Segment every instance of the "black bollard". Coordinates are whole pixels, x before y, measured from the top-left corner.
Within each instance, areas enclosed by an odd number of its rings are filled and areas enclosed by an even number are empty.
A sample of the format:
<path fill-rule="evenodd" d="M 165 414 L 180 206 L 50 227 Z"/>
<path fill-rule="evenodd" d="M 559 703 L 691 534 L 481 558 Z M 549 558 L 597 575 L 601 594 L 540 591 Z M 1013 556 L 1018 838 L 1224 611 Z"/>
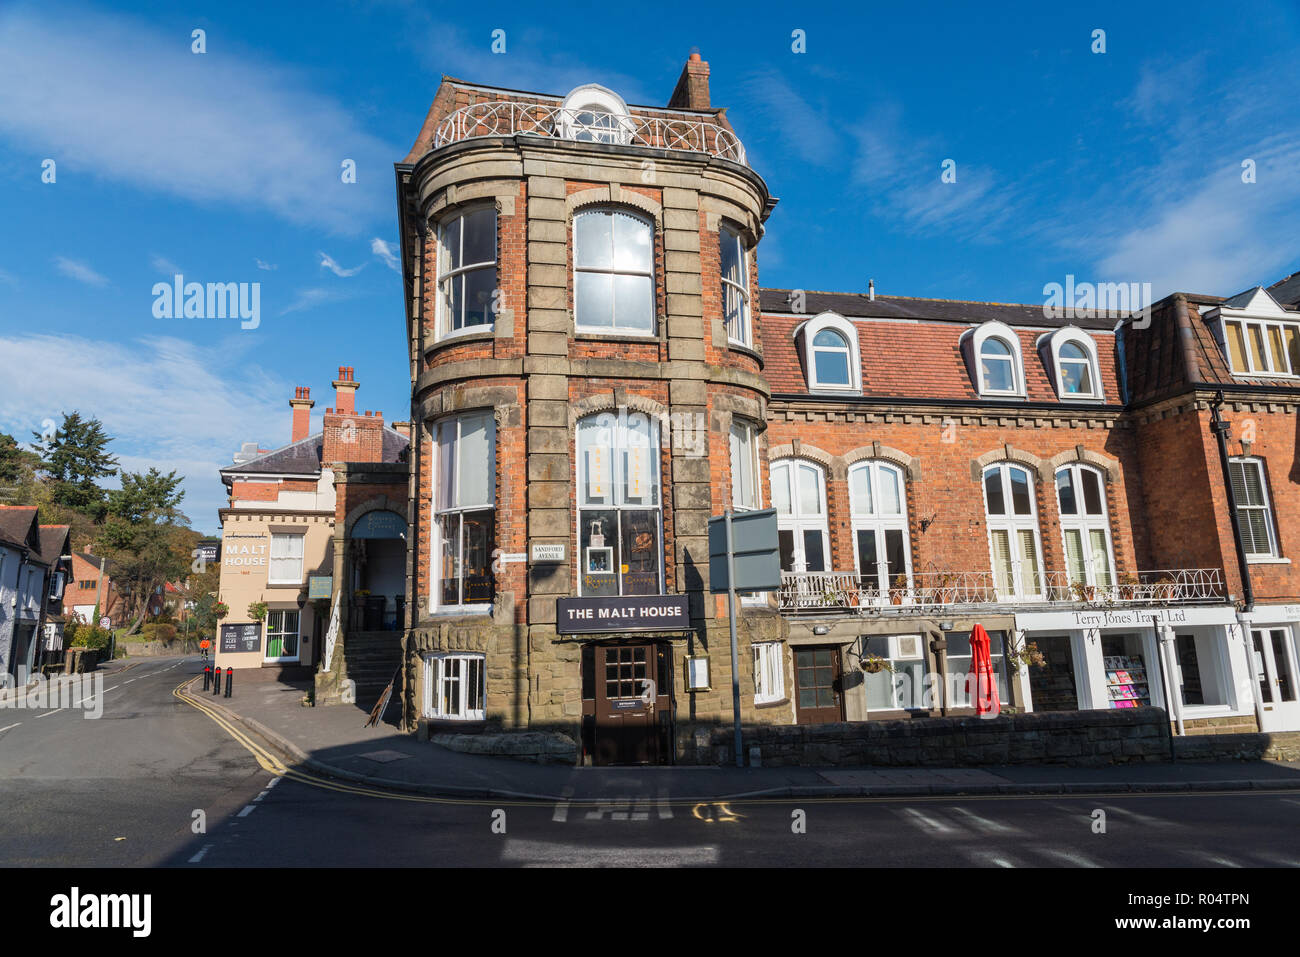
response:
<path fill-rule="evenodd" d="M 233 668 L 228 667 L 226 673 L 226 680 L 225 697 L 230 699 L 233 685 Z"/>
<path fill-rule="evenodd" d="M 211 667 L 205 664 L 204 671 L 204 679 L 203 690 L 206 691 L 210 690 L 211 682 Z"/>
<path fill-rule="evenodd" d="M 213 670 L 213 696 L 221 694 L 221 669 L 218 667 Z"/>

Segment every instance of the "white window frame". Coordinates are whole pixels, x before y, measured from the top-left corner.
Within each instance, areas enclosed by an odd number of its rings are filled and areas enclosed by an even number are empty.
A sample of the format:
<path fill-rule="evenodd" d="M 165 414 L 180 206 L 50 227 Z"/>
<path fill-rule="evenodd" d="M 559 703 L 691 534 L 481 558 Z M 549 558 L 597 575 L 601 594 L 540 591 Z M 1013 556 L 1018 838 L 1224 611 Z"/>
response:
<path fill-rule="evenodd" d="M 886 554 L 885 545 L 886 531 L 901 531 L 907 593 L 911 593 L 913 583 L 907 510 L 907 489 L 905 472 L 899 466 L 883 460 L 871 459 L 855 463 L 847 471 L 850 507 L 850 519 L 854 568 L 860 580 L 863 576 L 858 548 L 858 531 L 868 531 L 874 534 L 878 559 Z M 899 513 L 892 515 L 881 512 L 881 473 L 891 473 L 897 481 L 899 497 Z M 889 603 L 895 573 L 891 569 L 882 574 L 878 573 L 875 585 L 878 591 L 877 603 Z M 866 472 L 871 509 L 859 510 L 859 496 L 855 492 L 854 474 Z"/>
<path fill-rule="evenodd" d="M 805 363 L 809 390 L 820 392 L 861 393 L 861 360 L 856 325 L 834 312 L 824 312 L 797 327 L 793 334 L 799 339 Z M 848 349 L 849 384 L 820 382 L 817 376 L 815 359 L 817 351 L 831 351 L 831 347 L 814 347 L 813 343 L 818 333 L 827 329 L 835 330 L 844 340 Z"/>
<path fill-rule="evenodd" d="M 1229 368 L 1234 375 L 1292 379 L 1300 377 L 1300 370 L 1293 368 L 1287 345 L 1287 332 L 1300 339 L 1300 323 L 1260 318 L 1251 318 L 1235 316 L 1220 316 L 1220 336 Z M 1237 324 L 1242 327 L 1243 345 L 1243 359 L 1247 368 L 1237 368 L 1229 345 L 1228 324 Z M 1250 327 L 1259 327 L 1264 341 L 1262 352 L 1265 368 L 1256 368 L 1250 348 Z M 1270 335 L 1271 330 L 1276 330 L 1282 339 L 1282 363 L 1286 368 L 1275 368 Z"/>
<path fill-rule="evenodd" d="M 582 545 L 583 513 L 593 511 L 612 511 L 616 513 L 614 535 L 622 535 L 622 511 L 654 511 L 657 532 L 656 555 L 658 574 L 658 595 L 666 594 L 666 580 L 664 564 L 663 499 L 660 463 L 661 441 L 660 424 L 657 417 L 643 412 L 620 410 L 617 414 L 609 411 L 594 413 L 579 420 L 575 428 L 574 445 L 577 461 L 575 471 L 578 484 L 576 492 L 576 545 L 578 556 L 575 566 L 578 579 L 578 595 L 584 595 L 585 561 Z M 635 418 L 648 424 L 648 444 L 645 450 L 651 468 L 644 497 L 654 504 L 622 502 L 620 493 L 627 469 L 623 454 L 633 447 L 628 441 L 630 419 Z M 581 437 L 583 422 L 602 422 L 610 437 L 609 443 L 600 447 L 609 453 L 608 473 L 610 486 L 608 503 L 587 504 L 588 484 L 588 463 Z M 623 594 L 622 572 L 613 566 L 618 538 L 604 547 L 608 549 L 619 595 Z"/>
<path fill-rule="evenodd" d="M 1027 466 L 1014 462 L 999 462 L 986 467 L 980 475 L 981 493 L 984 499 L 990 563 L 995 585 L 998 563 L 993 541 L 996 530 L 1007 532 L 1011 562 L 1011 574 L 1008 591 L 999 593 L 1000 598 L 1015 600 L 1042 600 L 1044 596 L 1046 573 L 1044 568 L 1037 511 L 1035 472 Z M 1031 531 L 1038 575 L 1038 588 L 1035 592 L 1026 588 L 1024 580 L 1024 559 L 1020 552 L 1021 531 Z M 1023 472 L 1027 477 L 1030 512 L 1027 516 L 1014 514 L 1011 480 L 1011 470 Z M 990 512 L 987 490 L 987 476 L 996 470 L 999 474 L 1006 514 L 995 515 Z"/>
<path fill-rule="evenodd" d="M 264 661 L 271 662 L 279 662 L 296 661 L 300 659 L 302 642 L 301 636 L 302 622 L 302 613 L 296 609 L 270 609 L 267 613 L 264 640 Z M 272 636 L 277 636 L 283 639 L 288 636 L 293 636 L 295 640 L 295 650 L 293 655 L 283 656 L 272 658 L 266 654 L 270 649 Z M 297 623 L 294 629 L 288 631 L 284 627 L 284 616 L 291 614 L 296 616 Z M 275 615 L 280 616 L 282 630 L 272 631 L 272 620 Z"/>
<path fill-rule="evenodd" d="M 458 210 L 440 221 L 437 227 L 437 280 L 435 285 L 437 338 L 441 340 L 494 328 L 495 315 L 493 309 L 488 309 L 488 321 L 453 329 L 448 312 L 448 297 L 443 289 L 446 283 L 458 281 L 462 282 L 462 308 L 467 308 L 467 303 L 463 290 L 465 282 L 464 277 L 473 272 L 491 270 L 494 278 L 493 289 L 499 288 L 496 278 L 499 258 L 499 218 L 495 205 L 484 205 L 480 204 Z M 450 225 L 471 215 L 486 211 L 492 212 L 493 258 L 487 261 L 462 264 L 454 270 L 446 268 L 450 252 L 446 243 L 445 234 Z M 464 224 L 461 229 L 461 252 L 464 248 Z"/>
<path fill-rule="evenodd" d="M 771 704 L 785 700 L 784 667 L 784 644 L 778 640 L 769 642 L 755 642 L 751 645 L 754 667 L 754 704 Z"/>
<path fill-rule="evenodd" d="M 793 457 L 779 460 L 771 464 L 771 481 L 773 485 L 773 503 L 777 501 L 775 487 L 782 473 L 790 496 L 791 512 L 785 516 L 778 511 L 778 530 L 792 532 L 793 546 L 792 572 L 806 573 L 806 556 L 803 545 L 805 531 L 820 532 L 825 566 L 824 572 L 833 572 L 833 566 L 828 527 L 828 509 L 825 470 L 822 466 L 808 459 Z M 801 511 L 798 493 L 797 477 L 799 468 L 810 468 L 816 474 L 820 512 L 807 514 Z"/>
<path fill-rule="evenodd" d="M 633 337 L 652 339 L 657 337 L 659 324 L 655 267 L 655 221 L 640 211 L 619 206 L 593 205 L 576 210 L 572 218 L 573 262 L 574 327 L 576 332 L 591 335 Z M 649 330 L 617 325 L 617 315 L 613 316 L 613 323 L 609 325 L 591 325 L 583 323 L 578 281 L 579 273 L 614 276 L 630 276 L 649 279 Z M 590 267 L 581 265 L 578 221 L 585 216 L 611 216 L 611 237 L 614 233 L 613 217 L 623 216 L 636 221 L 647 230 L 650 241 L 650 262 L 647 270 L 622 269 L 615 267 Z M 611 289 L 611 309 L 616 300 Z"/>
<path fill-rule="evenodd" d="M 1026 394 L 1024 366 L 1019 337 L 1011 327 L 1002 322 L 990 321 L 976 327 L 968 333 L 971 352 L 971 366 L 972 376 L 977 392 L 981 397 L 998 398 L 1024 398 Z M 1000 339 L 1009 349 L 1012 368 L 1013 389 L 1008 390 L 995 390 L 986 387 L 983 366 L 983 348 L 988 339 Z M 998 356 L 996 361 L 1001 361 L 1007 357 Z"/>
<path fill-rule="evenodd" d="M 1080 463 L 1071 463 L 1057 469 L 1053 477 L 1053 485 L 1056 490 L 1058 511 L 1062 534 L 1062 556 L 1068 580 L 1070 576 L 1068 547 L 1065 536 L 1068 531 L 1078 531 L 1081 544 L 1085 575 L 1084 584 L 1098 588 L 1114 587 L 1116 583 L 1116 567 L 1106 499 L 1106 476 L 1100 469 Z M 1083 489 L 1083 473 L 1091 473 L 1098 483 L 1101 511 L 1101 515 L 1087 514 Z M 1056 480 L 1063 473 L 1069 473 L 1076 493 L 1076 514 L 1070 515 L 1063 511 L 1060 499 L 1060 487 Z M 1109 564 L 1106 569 L 1108 582 L 1099 575 L 1099 562 L 1092 545 L 1093 531 L 1100 531 L 1104 537 L 1106 553 L 1100 558 Z"/>
<path fill-rule="evenodd" d="M 1281 558 L 1280 548 L 1271 496 L 1263 459 L 1256 457 L 1237 456 L 1229 459 L 1230 480 L 1235 465 L 1243 468 L 1242 488 L 1247 489 L 1244 471 L 1246 467 L 1253 467 L 1258 475 L 1260 491 L 1263 499 L 1262 503 L 1243 504 L 1240 496 L 1235 496 L 1237 512 L 1233 517 L 1241 529 L 1240 514 L 1243 510 L 1261 511 L 1264 516 L 1269 548 L 1267 552 L 1253 551 L 1245 540 L 1247 536 L 1243 533 L 1242 538 L 1248 561 L 1265 562 Z"/>
<path fill-rule="evenodd" d="M 736 512 L 762 509 L 762 501 L 759 438 L 759 429 L 746 421 L 737 419 L 732 422 L 729 432 L 730 475 L 731 483 L 731 506 Z M 746 483 L 750 494 L 750 504 L 743 503 L 741 499 Z"/>
<path fill-rule="evenodd" d="M 739 230 L 723 222 L 719 227 L 719 259 L 724 325 L 729 343 L 733 343 L 748 347 L 752 347 L 752 330 L 750 297 L 748 284 L 749 274 L 749 255 L 742 235 Z M 734 244 L 740 269 L 740 283 L 730 280 L 722 268 L 723 259 L 722 247 L 728 244 Z M 729 294 L 736 296 L 740 305 L 740 314 L 738 320 L 740 327 L 740 335 L 735 335 L 731 326 L 727 321 L 727 311 L 726 306 Z"/>
<path fill-rule="evenodd" d="M 875 654 L 870 649 L 870 642 L 884 640 L 887 644 L 888 654 L 881 657 L 893 668 L 904 662 L 921 662 L 921 686 L 910 688 L 915 700 L 909 702 L 902 698 L 907 683 L 896 680 L 900 671 L 889 670 L 870 675 L 864 675 L 862 698 L 863 707 L 868 715 L 899 711 L 914 711 L 923 708 L 922 700 L 926 690 L 926 678 L 931 672 L 929 659 L 926 653 L 926 640 L 924 635 L 917 633 L 893 635 L 861 635 L 859 647 L 863 655 Z M 886 681 L 890 687 L 891 707 L 873 707 L 870 702 L 867 684 L 873 681 Z M 916 641 L 920 655 L 906 657 L 901 654 L 903 641 Z"/>
<path fill-rule="evenodd" d="M 268 562 L 268 585 L 300 585 L 303 581 L 305 558 L 305 533 L 291 532 L 272 532 Z M 277 577 L 276 570 L 276 562 L 296 559 L 298 572 L 296 577 Z M 284 541 L 297 540 L 297 555 L 276 555 L 276 540 Z"/>
<path fill-rule="evenodd" d="M 481 653 L 450 652 L 446 653 L 432 653 L 425 656 L 424 717 L 450 721 L 484 721 L 486 717 L 486 668 L 485 655 Z M 457 693 L 456 712 L 444 712 L 442 706 L 444 686 L 453 681 L 458 683 Z M 476 692 L 478 707 L 472 708 L 471 682 L 476 669 L 478 676 L 478 686 Z M 460 673 L 453 677 L 448 666 L 455 662 Z"/>
<path fill-rule="evenodd" d="M 1100 367 L 1095 340 L 1076 326 L 1069 326 L 1058 330 L 1050 335 L 1048 341 L 1054 382 L 1058 398 L 1065 401 L 1080 400 L 1100 400 L 1104 398 L 1103 386 L 1100 374 Z M 1091 392 L 1070 392 L 1065 389 L 1064 362 L 1078 363 L 1083 361 L 1088 367 L 1088 374 L 1093 387 Z M 1072 344 L 1080 348 L 1086 357 L 1082 360 L 1076 359 L 1062 360 L 1061 351 L 1067 344 Z"/>
<path fill-rule="evenodd" d="M 559 113 L 559 131 L 562 138 L 570 140 L 626 145 L 631 142 L 636 129 L 624 100 L 611 90 L 597 84 L 586 84 L 576 88 L 565 97 Z M 584 117 L 583 113 L 602 114 L 607 116 L 594 116 L 589 120 Z"/>
<path fill-rule="evenodd" d="M 490 410 L 475 410 L 438 420 L 433 426 L 431 463 L 433 479 L 431 486 L 431 502 L 433 515 L 431 541 L 431 604 L 436 611 L 447 613 L 484 613 L 492 610 L 493 601 L 465 603 L 464 527 L 463 515 L 492 510 L 494 539 L 497 531 L 495 474 L 496 470 L 497 439 L 495 418 Z M 465 419 L 482 418 L 490 425 L 488 473 L 493 483 L 489 503 L 462 503 L 454 486 L 459 470 L 459 450 Z M 443 603 L 442 598 L 442 556 L 443 538 L 441 518 L 450 515 L 462 516 L 456 547 L 457 589 L 460 600 L 456 603 Z M 441 429 L 454 423 L 457 432 L 452 443 L 454 457 L 451 467 L 453 490 L 448 505 L 441 504 L 441 487 L 444 471 L 442 459 Z"/>

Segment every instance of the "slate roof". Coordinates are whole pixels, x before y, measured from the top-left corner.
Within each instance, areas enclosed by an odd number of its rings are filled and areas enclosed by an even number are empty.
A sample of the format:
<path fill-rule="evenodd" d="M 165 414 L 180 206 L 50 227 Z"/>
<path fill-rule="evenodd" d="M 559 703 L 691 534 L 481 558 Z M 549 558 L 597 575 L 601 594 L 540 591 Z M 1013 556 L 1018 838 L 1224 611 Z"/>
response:
<path fill-rule="evenodd" d="M 40 525 L 39 530 L 39 538 L 40 544 L 39 551 L 36 557 L 37 561 L 50 567 L 54 566 L 58 563 L 60 556 L 67 553 L 66 548 L 69 544 L 70 526 L 62 525 Z"/>
<path fill-rule="evenodd" d="M 804 318 L 810 318 L 828 310 L 848 318 L 921 319 L 978 324 L 992 320 L 1000 321 L 1012 326 L 1030 326 L 1053 328 L 1074 325 L 1084 329 L 1111 331 L 1118 321 L 1113 318 L 1048 319 L 1041 304 L 1016 304 L 876 295 L 874 301 L 866 294 L 804 291 Z M 760 292 L 760 306 L 764 314 L 791 312 L 791 290 L 762 288 Z"/>
<path fill-rule="evenodd" d="M 36 506 L 0 506 L 0 541 L 21 548 L 39 548 L 39 532 L 34 530 L 38 510 Z"/>
<path fill-rule="evenodd" d="M 248 473 L 273 475 L 296 474 L 314 475 L 320 473 L 322 458 L 323 434 L 317 433 L 241 464 L 224 467 L 220 471 L 223 476 Z M 409 446 L 409 438 L 385 425 L 383 429 L 383 439 L 381 461 L 387 463 L 399 462 L 401 453 Z"/>
<path fill-rule="evenodd" d="M 1269 287 L 1268 291 L 1277 301 L 1285 306 L 1300 307 L 1300 270 L 1288 276 Z"/>

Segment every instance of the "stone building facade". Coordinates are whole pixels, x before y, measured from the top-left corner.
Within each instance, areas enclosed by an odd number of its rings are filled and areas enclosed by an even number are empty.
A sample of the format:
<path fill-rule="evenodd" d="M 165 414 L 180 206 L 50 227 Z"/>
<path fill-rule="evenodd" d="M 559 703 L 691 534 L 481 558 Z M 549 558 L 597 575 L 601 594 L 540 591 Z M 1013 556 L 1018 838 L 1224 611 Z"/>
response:
<path fill-rule="evenodd" d="M 566 732 L 593 763 L 691 761 L 733 717 L 726 599 L 709 591 L 707 519 L 728 509 L 776 508 L 783 575 L 779 589 L 741 598 L 738 633 L 741 720 L 750 727 L 969 713 L 970 634 L 977 623 L 991 633 L 1002 707 L 1026 711 L 1165 706 L 1186 733 L 1289 725 L 1263 708 L 1263 669 L 1275 656 L 1273 695 L 1295 699 L 1297 583 L 1281 550 L 1295 506 L 1293 399 L 1292 371 L 1249 382 L 1229 367 L 1221 317 L 1265 310 L 1285 352 L 1296 303 L 1274 299 L 1171 296 L 1145 317 L 1055 316 L 1043 307 L 760 288 L 756 255 L 774 200 L 708 90 L 708 64 L 692 55 L 666 108 L 629 106 L 615 92 L 588 84 L 561 98 L 444 79 L 409 156 L 396 166 L 412 397 L 409 555 L 401 698 L 407 728 L 522 727 Z M 1271 551 L 1248 562 L 1256 602 L 1247 595 L 1207 405 L 1220 390 L 1231 394 L 1222 412 L 1239 434 L 1269 465 Z M 1251 638 L 1261 606 L 1286 626 Z M 1237 484 L 1250 496 L 1264 473 L 1234 467 Z M 1182 310 L 1194 300 L 1200 317 L 1188 328 Z M 1237 512 L 1259 522 L 1253 499 Z"/>

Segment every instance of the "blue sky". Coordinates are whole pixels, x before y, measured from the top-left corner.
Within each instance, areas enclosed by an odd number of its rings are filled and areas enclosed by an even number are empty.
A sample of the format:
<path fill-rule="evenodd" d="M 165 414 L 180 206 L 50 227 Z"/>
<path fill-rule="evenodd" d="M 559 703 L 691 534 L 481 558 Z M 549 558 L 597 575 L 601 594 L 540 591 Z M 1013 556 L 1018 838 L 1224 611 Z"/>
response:
<path fill-rule="evenodd" d="M 215 472 L 245 440 L 276 448 L 288 439 L 293 386 L 311 386 L 319 425 L 337 365 L 355 366 L 361 407 L 405 420 L 409 407 L 400 280 L 388 253 L 397 241 L 392 164 L 411 148 L 441 75 L 559 95 L 584 82 L 602 82 L 636 104 L 665 104 L 692 46 L 710 62 L 713 105 L 726 106 L 753 164 L 780 200 L 758 254 L 764 285 L 862 292 L 873 277 L 879 293 L 1041 303 L 1044 284 L 1065 280 L 1150 282 L 1155 297 L 1177 289 L 1227 295 L 1300 269 L 1300 9 L 1295 2 L 1042 4 L 913 3 L 840 8 L 751 3 L 743 16 L 701 16 L 700 4 L 608 5 L 514 4 L 314 3 L 297 12 L 264 3 L 4 4 L 0 12 L 0 429 L 23 437 L 72 408 L 103 419 L 127 468 L 174 467 L 187 477 L 186 509 L 197 529 L 214 532 L 223 491 Z M 261 282 L 261 325 L 243 330 L 236 319 L 155 319 L 152 286 L 179 271 L 196 282 Z M 192 30 L 206 30 L 206 53 L 191 53 Z M 940 183 L 943 160 L 956 161 L 957 182 Z M 357 182 L 340 182 L 340 163 L 355 160 Z M 495 29 L 505 30 L 506 53 L 490 52 Z M 1256 182 L 1243 184 L 1241 163 L 1255 160 Z M 807 52 L 792 52 L 792 31 L 804 30 Z M 44 160 L 55 160 L 55 183 L 41 182 Z M 1092 53 L 1095 29 L 1105 30 L 1105 53 Z"/>

